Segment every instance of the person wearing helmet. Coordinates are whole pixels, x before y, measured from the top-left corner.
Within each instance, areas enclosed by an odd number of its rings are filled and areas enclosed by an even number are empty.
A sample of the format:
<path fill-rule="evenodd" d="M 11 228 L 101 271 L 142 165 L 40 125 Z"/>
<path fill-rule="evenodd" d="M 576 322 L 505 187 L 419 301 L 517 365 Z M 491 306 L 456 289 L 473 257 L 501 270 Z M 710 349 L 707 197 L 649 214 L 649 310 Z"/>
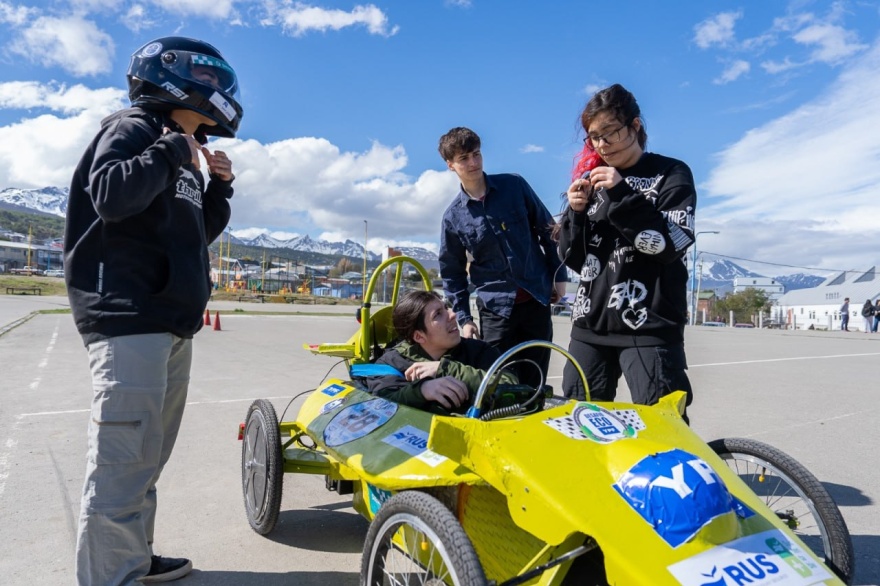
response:
<path fill-rule="evenodd" d="M 87 463 L 78 529 L 76 569 L 78 583 L 103 586 L 163 582 L 180 578 L 193 568 L 189 559 L 157 556 L 152 549 L 157 500 L 156 483 L 174 445 L 185 406 L 192 355 L 192 337 L 200 328 L 211 289 L 208 245 L 220 235 L 229 221 L 234 174 L 227 154 L 205 148 L 208 136 L 235 137 L 242 115 L 236 73 L 214 46 L 191 38 L 165 37 L 146 44 L 132 55 L 127 77 L 132 106 L 108 116 L 80 160 L 71 182 L 64 243 L 65 277 L 73 316 L 88 352 L 93 387 Z M 200 154 L 205 158 L 208 181 L 201 172 Z"/>

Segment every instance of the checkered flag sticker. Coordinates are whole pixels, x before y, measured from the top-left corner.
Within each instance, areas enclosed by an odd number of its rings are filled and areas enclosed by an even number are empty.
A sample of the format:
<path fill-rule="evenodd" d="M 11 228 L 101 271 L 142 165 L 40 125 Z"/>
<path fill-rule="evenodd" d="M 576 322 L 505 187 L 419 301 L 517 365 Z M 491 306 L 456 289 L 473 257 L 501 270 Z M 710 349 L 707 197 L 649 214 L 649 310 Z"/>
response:
<path fill-rule="evenodd" d="M 562 417 L 544 420 L 544 423 L 566 436 L 572 439 L 579 440 L 586 440 L 591 438 L 585 435 L 572 415 L 566 415 Z M 639 415 L 637 411 L 632 409 L 618 410 L 610 410 L 610 412 L 623 422 L 631 426 L 637 432 L 646 429 L 646 425 Z"/>
<path fill-rule="evenodd" d="M 231 67 L 226 62 L 207 55 L 199 54 L 193 54 L 191 58 L 193 66 L 207 66 L 219 68 L 228 71 L 232 72 Z"/>

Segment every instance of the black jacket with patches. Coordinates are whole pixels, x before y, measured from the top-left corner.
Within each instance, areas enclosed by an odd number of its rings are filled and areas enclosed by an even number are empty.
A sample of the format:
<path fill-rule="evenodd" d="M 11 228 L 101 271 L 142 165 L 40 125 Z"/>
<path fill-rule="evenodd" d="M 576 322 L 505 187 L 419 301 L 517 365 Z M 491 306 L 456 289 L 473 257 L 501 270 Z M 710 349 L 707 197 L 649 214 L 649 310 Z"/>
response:
<path fill-rule="evenodd" d="M 210 269 L 207 245 L 221 234 L 230 218 L 231 183 L 212 176 L 206 189 L 202 175 L 191 163 L 187 139 L 176 131 L 163 136 L 163 127 L 180 130 L 175 123 L 161 113 L 132 107 L 116 113 L 102 121 L 102 127 L 81 158 L 71 182 L 64 241 L 65 278 L 75 322 L 85 344 L 113 336 L 168 332 L 188 339 L 202 327 L 202 318 L 210 293 Z"/>
<path fill-rule="evenodd" d="M 645 153 L 633 167 L 619 171 L 625 179 L 609 190 L 601 189 L 594 193 L 585 211 L 577 213 L 569 208 L 563 218 L 559 244 L 559 255 L 567 266 L 580 274 L 580 283 L 572 310 L 572 338 L 586 343 L 619 347 L 650 346 L 681 342 L 687 317 L 687 271 L 684 255 L 694 239 L 693 232 L 696 195 L 692 173 L 684 162 L 652 153 Z"/>

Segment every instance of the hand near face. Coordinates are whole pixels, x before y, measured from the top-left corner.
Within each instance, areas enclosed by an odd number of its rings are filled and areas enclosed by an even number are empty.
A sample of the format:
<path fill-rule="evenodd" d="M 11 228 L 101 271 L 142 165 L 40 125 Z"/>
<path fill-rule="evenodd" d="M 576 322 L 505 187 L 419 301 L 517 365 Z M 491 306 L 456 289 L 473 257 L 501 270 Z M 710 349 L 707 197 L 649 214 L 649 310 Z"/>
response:
<path fill-rule="evenodd" d="M 609 189 L 620 183 L 623 179 L 622 177 L 615 167 L 597 167 L 592 170 L 590 174 L 589 179 L 594 189 L 604 188 Z"/>
<path fill-rule="evenodd" d="M 406 380 L 411 381 L 417 381 L 423 379 L 436 377 L 440 365 L 440 361 L 431 361 L 429 362 L 415 362 L 406 370 L 405 375 Z"/>
<path fill-rule="evenodd" d="M 235 178 L 232 172 L 232 164 L 225 152 L 217 150 L 212 154 L 207 148 L 202 146 L 201 151 L 205 158 L 208 164 L 209 173 L 224 181 L 231 181 Z"/>
<path fill-rule="evenodd" d="M 421 388 L 422 395 L 429 401 L 435 401 L 447 409 L 452 409 L 460 406 L 468 400 L 469 394 L 467 388 L 463 382 L 450 376 L 446 376 L 438 379 L 433 379 L 422 383 Z"/>
<path fill-rule="evenodd" d="M 181 134 L 187 141 L 190 153 L 190 162 L 198 171 L 200 168 L 200 164 L 199 153 L 202 148 L 201 144 L 191 135 Z M 167 127 L 163 127 L 163 136 L 174 132 L 173 130 Z"/>
<path fill-rule="evenodd" d="M 461 329 L 461 337 L 466 338 L 479 339 L 480 335 L 479 330 L 476 324 L 472 321 L 468 321 Z"/>
<path fill-rule="evenodd" d="M 576 212 L 582 212 L 586 207 L 592 195 L 592 190 L 589 178 L 582 178 L 574 181 L 568 188 L 566 193 L 570 208 Z"/>

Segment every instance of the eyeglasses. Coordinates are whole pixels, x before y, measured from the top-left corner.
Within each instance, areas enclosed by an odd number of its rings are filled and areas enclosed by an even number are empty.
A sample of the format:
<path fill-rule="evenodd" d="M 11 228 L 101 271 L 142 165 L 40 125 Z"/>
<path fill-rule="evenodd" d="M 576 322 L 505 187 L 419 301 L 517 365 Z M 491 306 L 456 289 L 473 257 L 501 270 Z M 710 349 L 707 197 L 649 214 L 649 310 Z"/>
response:
<path fill-rule="evenodd" d="M 586 144 L 588 141 L 594 148 L 598 147 L 602 140 L 607 145 L 614 145 L 622 140 L 621 131 L 629 126 L 624 124 L 614 130 L 601 135 L 588 135 L 582 140 Z"/>

